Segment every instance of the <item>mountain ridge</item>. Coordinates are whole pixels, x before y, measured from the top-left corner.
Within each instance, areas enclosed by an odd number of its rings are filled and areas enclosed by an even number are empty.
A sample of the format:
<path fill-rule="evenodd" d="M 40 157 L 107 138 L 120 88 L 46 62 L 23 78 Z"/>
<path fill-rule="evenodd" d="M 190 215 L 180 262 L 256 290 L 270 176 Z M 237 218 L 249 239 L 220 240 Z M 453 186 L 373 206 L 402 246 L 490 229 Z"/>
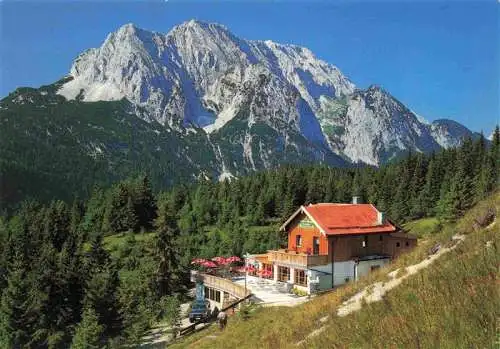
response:
<path fill-rule="evenodd" d="M 144 30 L 130 23 L 109 34 L 100 48 L 87 50 L 76 59 L 71 69 L 71 75 L 76 79 L 57 92 L 70 100 L 82 92 L 84 101 L 109 100 L 125 97 L 135 103 L 146 107 L 150 111 L 146 117 L 170 126 L 181 125 L 188 128 L 194 125 L 210 133 L 218 131 L 252 100 L 247 93 L 251 85 L 262 91 L 274 101 L 249 116 L 249 125 L 257 121 L 272 124 L 271 118 L 284 117 L 285 122 L 294 124 L 295 128 L 310 142 L 325 145 L 333 153 L 354 163 L 359 162 L 377 166 L 409 150 L 422 151 L 433 151 L 440 148 L 458 145 L 461 137 L 473 135 L 466 127 L 450 134 L 449 127 L 439 126 L 429 127 L 420 121 L 415 114 L 378 85 L 372 85 L 366 90 L 359 89 L 333 65 L 318 58 L 307 48 L 290 44 L 281 44 L 268 40 L 247 40 L 237 37 L 224 25 L 202 21 L 190 20 L 174 27 L 166 34 Z M 403 140 L 397 135 L 384 133 L 383 129 L 376 129 L 365 142 L 358 146 L 337 135 L 328 135 L 316 122 L 319 114 L 325 114 L 322 98 L 337 99 L 357 94 L 368 102 L 369 106 L 351 103 L 349 119 L 361 117 L 361 130 L 353 130 L 354 125 L 343 125 L 346 135 L 366 135 L 366 130 L 374 130 L 374 126 L 384 127 L 371 120 L 365 120 L 371 111 L 378 116 L 383 115 L 387 120 L 399 117 L 400 128 L 407 132 L 415 132 L 418 136 L 411 134 Z M 386 98 L 386 107 L 381 110 L 374 110 L 373 100 Z M 343 146 L 327 146 L 340 141 Z"/>
<path fill-rule="evenodd" d="M 238 37 L 223 25 L 192 20 L 174 27 L 167 33 L 150 32 L 128 23 L 108 35 L 100 47 L 87 49 L 75 58 L 68 76 L 52 84 L 38 88 L 19 88 L 0 101 L 0 122 L 6 135 L 1 141 L 0 161 L 8 166 L 3 171 L 3 187 L 12 186 L 12 197 L 21 198 L 26 196 L 25 188 L 36 182 L 66 183 L 68 193 L 82 191 L 71 182 L 105 183 L 140 172 L 151 173 L 155 184 L 160 187 L 198 179 L 224 179 L 286 164 L 320 163 L 331 166 L 382 165 L 412 151 L 430 152 L 460 144 L 461 138 L 477 135 L 455 121 L 441 120 L 427 123 L 377 84 L 361 90 L 334 65 L 318 58 L 307 48 L 289 44 L 284 45 L 268 40 L 246 40 Z M 87 168 L 95 168 L 95 180 L 87 178 L 75 168 L 68 168 L 64 163 L 67 156 Z M 24 172 L 30 173 L 31 180 L 21 180 Z"/>

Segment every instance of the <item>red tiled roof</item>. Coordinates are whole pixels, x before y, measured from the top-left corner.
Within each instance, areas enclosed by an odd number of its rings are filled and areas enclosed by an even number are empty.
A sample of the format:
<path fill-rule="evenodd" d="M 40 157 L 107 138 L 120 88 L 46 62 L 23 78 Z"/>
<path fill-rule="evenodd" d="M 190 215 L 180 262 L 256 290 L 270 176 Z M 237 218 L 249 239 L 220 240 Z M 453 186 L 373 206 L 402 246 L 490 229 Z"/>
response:
<path fill-rule="evenodd" d="M 378 211 L 372 204 L 344 204 L 322 203 L 306 206 L 302 206 L 304 210 L 326 235 L 372 234 L 370 233 L 392 232 L 396 231 L 396 227 L 387 220 L 382 224 L 378 224 Z"/>

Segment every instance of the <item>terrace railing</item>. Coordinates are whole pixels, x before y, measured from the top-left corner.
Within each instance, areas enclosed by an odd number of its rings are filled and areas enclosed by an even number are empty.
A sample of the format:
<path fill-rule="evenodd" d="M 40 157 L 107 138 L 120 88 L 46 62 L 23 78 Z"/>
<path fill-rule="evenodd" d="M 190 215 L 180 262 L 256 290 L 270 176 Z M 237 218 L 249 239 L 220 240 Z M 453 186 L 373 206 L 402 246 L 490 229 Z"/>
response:
<path fill-rule="evenodd" d="M 241 285 L 235 283 L 229 279 L 207 274 L 193 270 L 191 272 L 191 282 L 202 281 L 204 286 L 212 288 L 226 292 L 239 299 L 247 298 L 251 293 L 249 289 Z"/>
<path fill-rule="evenodd" d="M 272 250 L 268 252 L 269 257 L 269 261 L 281 264 L 297 266 L 301 266 L 305 268 L 312 266 L 315 266 L 328 264 L 328 255 L 310 255 L 303 253 L 297 253 L 293 251 L 279 250 Z"/>

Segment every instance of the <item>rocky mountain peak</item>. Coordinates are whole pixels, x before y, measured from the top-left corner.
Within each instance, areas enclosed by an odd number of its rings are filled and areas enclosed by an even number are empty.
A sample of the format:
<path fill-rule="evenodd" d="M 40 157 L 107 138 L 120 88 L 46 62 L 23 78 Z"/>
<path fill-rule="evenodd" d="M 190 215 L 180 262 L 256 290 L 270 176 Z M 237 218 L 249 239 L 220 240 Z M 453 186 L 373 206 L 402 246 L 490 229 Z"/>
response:
<path fill-rule="evenodd" d="M 166 34 L 148 31 L 129 23 L 110 34 L 100 47 L 85 51 L 74 61 L 70 74 L 73 79 L 63 84 L 58 93 L 68 99 L 80 99 L 87 102 L 127 99 L 133 105 L 138 116 L 149 122 L 156 122 L 179 131 L 198 132 L 201 128 L 213 139 L 230 129 L 238 135 L 231 135 L 233 144 L 244 144 L 238 151 L 250 167 L 257 168 L 256 162 L 263 161 L 263 167 L 272 166 L 268 155 L 294 149 L 320 161 L 327 162 L 340 156 L 349 161 L 379 165 L 410 149 L 417 151 L 429 151 L 456 144 L 467 129 L 454 127 L 440 123 L 431 125 L 421 122 L 413 112 L 378 85 L 372 85 L 365 90 L 359 89 L 335 66 L 315 56 L 311 50 L 297 45 L 277 43 L 271 40 L 256 41 L 239 38 L 223 25 L 195 20 L 190 20 L 176 26 Z M 257 129 L 266 131 L 277 144 L 263 144 L 262 135 L 254 135 Z"/>

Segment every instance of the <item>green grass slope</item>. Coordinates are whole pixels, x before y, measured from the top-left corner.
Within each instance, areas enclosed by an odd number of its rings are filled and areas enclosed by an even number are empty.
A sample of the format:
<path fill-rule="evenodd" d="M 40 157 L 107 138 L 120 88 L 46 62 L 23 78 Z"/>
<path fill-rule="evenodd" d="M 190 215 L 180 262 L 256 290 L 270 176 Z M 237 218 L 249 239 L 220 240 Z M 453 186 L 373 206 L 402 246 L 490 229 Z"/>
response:
<path fill-rule="evenodd" d="M 485 218 L 493 212 L 500 212 L 500 193 L 480 203 L 455 224 L 445 224 L 435 234 L 427 233 L 423 227 L 436 228 L 436 221 L 413 222 L 413 231 L 422 237 L 417 248 L 406 256 L 397 260 L 390 266 L 372 274 L 363 280 L 346 285 L 334 292 L 317 297 L 309 302 L 294 308 L 260 308 L 255 310 L 247 321 L 236 315 L 230 318 L 228 326 L 224 332 L 220 332 L 213 326 L 176 344 L 173 348 L 394 348 L 493 348 L 497 339 L 495 323 L 500 316 L 500 303 L 498 281 L 500 256 L 498 251 L 499 241 L 498 222 L 490 224 Z M 398 287 L 388 292 L 381 302 L 364 305 L 362 309 L 345 317 L 337 317 L 336 310 L 340 304 L 365 286 L 377 280 L 387 281 L 387 273 L 392 270 L 413 264 L 425 258 L 431 246 L 438 242 L 444 247 L 453 244 L 450 237 L 457 233 L 466 235 L 466 239 L 452 251 L 443 255 L 427 268 L 408 278 Z M 319 328 L 323 328 L 322 332 L 297 346 L 298 342 Z"/>

